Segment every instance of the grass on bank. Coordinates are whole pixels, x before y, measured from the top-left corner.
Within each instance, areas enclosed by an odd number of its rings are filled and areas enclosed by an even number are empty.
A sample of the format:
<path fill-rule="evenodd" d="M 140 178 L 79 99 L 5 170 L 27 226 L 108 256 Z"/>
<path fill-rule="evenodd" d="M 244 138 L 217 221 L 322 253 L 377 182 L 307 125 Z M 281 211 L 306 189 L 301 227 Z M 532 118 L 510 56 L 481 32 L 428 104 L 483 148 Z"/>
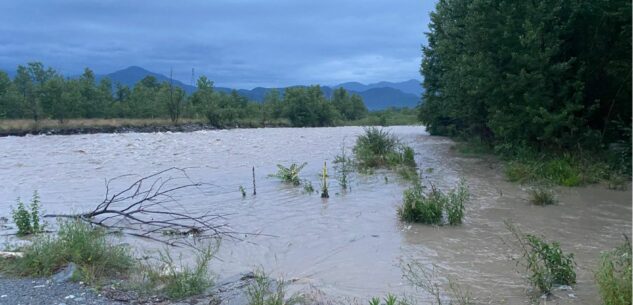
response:
<path fill-rule="evenodd" d="M 447 193 L 443 192 L 432 185 L 430 192 L 425 192 L 424 187 L 419 183 L 415 183 L 411 188 L 407 189 L 404 193 L 402 206 L 398 208 L 398 214 L 401 220 L 408 222 L 413 222 L 427 224 L 443 224 L 456 225 L 461 224 L 464 216 L 465 204 L 469 198 L 469 191 L 464 181 L 461 181 L 458 186 Z"/>
<path fill-rule="evenodd" d="M 24 257 L 5 259 L 0 259 L 0 271 L 21 276 L 49 276 L 72 262 L 78 266 L 78 273 L 72 276 L 88 283 L 95 283 L 104 278 L 126 276 L 134 264 L 134 260 L 129 249 L 123 246 L 113 244 L 108 239 L 104 230 L 94 228 L 84 223 L 76 221 L 61 222 L 57 236 L 45 235 L 36 236 L 31 244 L 19 250 L 23 251 Z"/>
<path fill-rule="evenodd" d="M 632 304 L 632 253 L 631 244 L 628 238 L 625 238 L 625 242 L 617 248 L 602 254 L 601 261 L 595 276 L 604 305 L 628 305 Z"/>
<path fill-rule="evenodd" d="M 158 264 L 139 263 L 134 257 L 129 248 L 115 243 L 111 240 L 104 230 L 79 221 L 62 221 L 56 235 L 41 234 L 34 237 L 32 243 L 16 250 L 23 252 L 22 257 L 0 259 L 0 272 L 20 276 L 51 276 L 72 262 L 78 267 L 70 280 L 85 282 L 92 285 L 99 285 L 111 279 L 121 280 L 124 287 L 144 293 L 148 292 L 164 295 L 170 299 L 177 299 L 200 294 L 213 285 L 212 276 L 207 272 L 209 263 L 215 253 L 215 247 L 209 247 L 197 253 L 197 260 L 194 266 L 190 267 L 174 260 L 166 250 L 159 253 Z"/>
<path fill-rule="evenodd" d="M 534 184 L 543 183 L 572 187 L 605 181 L 610 189 L 625 189 L 631 175 L 630 163 L 626 162 L 626 158 L 621 157 L 622 149 L 597 153 L 580 152 L 576 153 L 568 152 L 561 153 L 549 152 L 538 152 L 532 149 L 518 149 L 512 152 L 503 153 L 484 143 L 478 141 L 458 142 L 454 148 L 458 153 L 471 156 L 492 155 L 498 155 L 505 163 L 505 174 L 509 181 L 514 182 Z"/>
<path fill-rule="evenodd" d="M 214 256 L 216 252 L 217 247 L 209 246 L 202 249 L 196 250 L 196 263 L 193 267 L 183 264 L 182 261 L 176 261 L 170 254 L 168 250 L 159 251 L 157 263 L 141 263 L 139 267 L 141 277 L 135 288 L 145 293 L 160 293 L 165 295 L 171 299 L 181 299 L 187 297 L 201 294 L 214 285 L 212 277 L 208 270 L 209 263 Z"/>

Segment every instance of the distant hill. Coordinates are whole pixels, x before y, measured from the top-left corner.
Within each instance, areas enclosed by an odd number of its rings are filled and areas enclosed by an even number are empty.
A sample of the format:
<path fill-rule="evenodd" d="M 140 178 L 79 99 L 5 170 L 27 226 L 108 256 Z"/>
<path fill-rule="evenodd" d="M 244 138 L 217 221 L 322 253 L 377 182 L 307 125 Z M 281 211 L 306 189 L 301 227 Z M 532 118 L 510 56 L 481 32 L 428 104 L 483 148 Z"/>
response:
<path fill-rule="evenodd" d="M 333 88 L 343 87 L 348 90 L 359 92 L 366 91 L 370 89 L 381 88 L 391 88 L 399 90 L 403 92 L 415 95 L 419 97 L 422 95 L 423 90 L 420 81 L 411 79 L 411 80 L 400 82 L 388 82 L 384 81 L 376 83 L 365 85 L 361 83 L 356 82 L 352 82 L 344 83 L 337 85 L 333 86 Z"/>
<path fill-rule="evenodd" d="M 369 110 L 380 110 L 392 107 L 405 107 L 410 108 L 414 107 L 419 103 L 422 90 L 419 81 L 415 80 L 400 82 L 380 82 L 367 85 L 356 82 L 349 82 L 329 87 L 325 85 L 321 87 L 326 97 L 330 97 L 334 89 L 342 87 L 349 91 L 360 95 L 363 99 Z M 169 82 L 169 77 L 158 73 L 152 72 L 137 66 L 131 66 L 124 69 L 111 73 L 103 75 L 97 75 L 97 80 L 106 77 L 110 78 L 113 83 L 120 83 L 132 87 L 145 77 L 150 75 L 155 77 L 160 82 Z M 282 95 L 285 88 L 268 88 L 258 87 L 250 90 L 246 89 L 237 89 L 238 94 L 244 96 L 253 101 L 262 102 L 267 92 L 273 89 L 278 89 Z M 174 79 L 173 83 L 190 94 L 195 92 L 196 88 Z M 234 89 L 223 87 L 215 87 L 215 90 L 228 93 Z"/>

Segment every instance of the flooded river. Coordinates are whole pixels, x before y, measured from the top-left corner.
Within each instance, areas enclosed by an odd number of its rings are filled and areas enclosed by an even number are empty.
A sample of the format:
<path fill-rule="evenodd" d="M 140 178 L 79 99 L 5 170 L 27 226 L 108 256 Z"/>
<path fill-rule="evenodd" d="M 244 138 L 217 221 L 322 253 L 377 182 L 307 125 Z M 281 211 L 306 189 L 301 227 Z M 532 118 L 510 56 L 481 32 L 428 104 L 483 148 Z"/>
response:
<path fill-rule="evenodd" d="M 147 175 L 173 166 L 187 168 L 192 179 L 211 185 L 208 194 L 192 194 L 180 202 L 188 209 L 227 214 L 226 221 L 234 231 L 263 234 L 223 241 L 212 269 L 219 279 L 262 268 L 273 275 L 295 280 L 293 287 L 313 287 L 334 298 L 354 298 L 361 300 L 391 292 L 413 294 L 426 298 L 425 293 L 415 291 L 402 277 L 402 264 L 415 260 L 427 266 L 435 265 L 440 278 L 451 277 L 483 304 L 527 304 L 526 283 L 517 272 L 514 262 L 510 261 L 511 249 L 503 240 L 510 238 L 503 221 L 511 220 L 524 231 L 543 235 L 549 240 L 559 241 L 563 250 L 574 253 L 577 265 L 578 284 L 547 303 L 552 304 L 599 304 L 599 296 L 592 277 L 601 252 L 622 243 L 622 233 L 631 233 L 631 191 L 611 191 L 602 186 L 557 189 L 559 204 L 546 207 L 531 206 L 528 202 L 525 187 L 505 181 L 500 164 L 489 160 L 456 156 L 451 150 L 452 142 L 445 138 L 429 136 L 421 126 L 388 128 L 416 150 L 416 161 L 424 171 L 424 179 L 443 189 L 452 188 L 462 177 L 466 180 L 472 195 L 466 209 L 464 225 L 454 227 L 440 227 L 402 224 L 395 213 L 407 183 L 400 183 L 396 177 L 386 172 L 353 176 L 351 192 L 341 193 L 335 180 L 330 181 L 330 199 L 322 200 L 318 194 L 306 194 L 301 187 L 290 187 L 267 175 L 276 172 L 276 164 L 308 163 L 301 175 L 319 188 L 318 174 L 325 161 L 329 165 L 345 144 L 350 152 L 356 136 L 364 130 L 357 127 L 217 130 L 186 133 L 143 133 L 14 137 L 0 138 L 0 216 L 8 216 L 17 196 L 28 199 L 34 190 L 39 190 L 45 212 L 63 213 L 88 210 L 103 200 L 105 179 L 127 174 Z M 252 166 L 256 168 L 257 196 L 250 195 Z M 243 199 L 238 188 L 243 185 L 249 194 Z"/>

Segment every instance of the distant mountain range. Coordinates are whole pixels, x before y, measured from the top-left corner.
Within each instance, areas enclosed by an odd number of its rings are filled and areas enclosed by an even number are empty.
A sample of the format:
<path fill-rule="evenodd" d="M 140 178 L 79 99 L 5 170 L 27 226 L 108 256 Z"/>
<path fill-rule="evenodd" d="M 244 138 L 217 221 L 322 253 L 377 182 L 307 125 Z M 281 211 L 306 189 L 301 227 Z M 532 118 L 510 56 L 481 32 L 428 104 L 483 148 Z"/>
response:
<path fill-rule="evenodd" d="M 419 81 L 415 80 L 409 80 L 402 82 L 382 82 L 365 85 L 357 82 L 352 82 L 344 83 L 332 86 L 321 86 L 325 96 L 330 97 L 333 91 L 337 88 L 342 87 L 349 91 L 360 95 L 363 99 L 369 110 L 380 110 L 392 107 L 405 107 L 410 108 L 418 106 L 422 92 L 422 88 Z M 114 83 L 118 82 L 125 85 L 132 87 L 139 81 L 145 77 L 150 75 L 155 77 L 160 82 L 169 81 L 169 77 L 158 73 L 152 72 L 137 66 L 130 66 L 130 67 L 104 75 L 96 75 L 98 80 L 104 77 L 110 78 Z M 273 89 L 278 89 L 282 94 L 285 88 L 268 88 L 258 87 L 250 90 L 246 89 L 236 89 L 239 94 L 253 101 L 262 102 L 267 92 Z M 173 81 L 174 85 L 180 87 L 188 93 L 193 93 L 197 88 L 174 79 Z M 229 93 L 234 89 L 223 87 L 213 87 L 217 91 Z"/>

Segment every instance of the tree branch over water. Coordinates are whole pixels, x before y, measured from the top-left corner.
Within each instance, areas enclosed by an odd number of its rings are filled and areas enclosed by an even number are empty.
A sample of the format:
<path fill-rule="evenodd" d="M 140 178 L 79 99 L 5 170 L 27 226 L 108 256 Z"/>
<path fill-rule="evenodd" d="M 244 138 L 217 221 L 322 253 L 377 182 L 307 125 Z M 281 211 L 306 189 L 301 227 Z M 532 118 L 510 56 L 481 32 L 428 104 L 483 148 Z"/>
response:
<path fill-rule="evenodd" d="M 222 221 L 225 215 L 209 212 L 188 212 L 178 199 L 184 195 L 189 194 L 193 191 L 203 193 L 202 187 L 203 183 L 195 182 L 189 177 L 185 169 L 173 167 L 141 178 L 119 191 L 113 191 L 113 184 L 132 175 L 123 175 L 106 181 L 105 199 L 90 212 L 77 214 L 50 214 L 43 217 L 55 217 L 79 219 L 88 223 L 128 235 L 145 238 L 174 246 L 191 246 L 191 237 L 196 240 L 226 237 L 236 238 L 236 233 L 232 231 Z"/>

